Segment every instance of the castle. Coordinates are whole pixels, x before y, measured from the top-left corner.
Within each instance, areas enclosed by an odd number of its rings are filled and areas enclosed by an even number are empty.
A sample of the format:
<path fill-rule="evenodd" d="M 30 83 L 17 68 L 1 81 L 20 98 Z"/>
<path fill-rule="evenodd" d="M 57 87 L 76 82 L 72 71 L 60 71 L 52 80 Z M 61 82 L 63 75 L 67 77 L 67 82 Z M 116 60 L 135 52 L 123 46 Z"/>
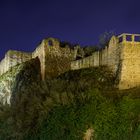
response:
<path fill-rule="evenodd" d="M 140 86 L 140 53 L 140 34 L 127 34 L 125 33 L 118 36 L 112 36 L 107 47 L 106 45 L 105 48 L 99 51 L 94 52 L 89 56 L 86 57 L 80 56 L 80 59 L 77 60 L 78 52 L 80 48 L 79 46 L 76 46 L 72 48 L 68 45 L 62 45 L 62 44 L 58 39 L 50 38 L 44 39 L 35 50 L 31 53 L 9 50 L 5 55 L 4 59 L 0 61 L 0 75 L 4 74 L 5 73 L 11 68 L 16 65 L 27 61 L 33 58 L 38 57 L 40 61 L 40 63 L 42 79 L 43 81 L 50 73 L 51 75 L 51 70 L 49 69 L 54 69 L 56 68 L 49 67 L 48 63 L 50 56 L 52 59 L 55 57 L 61 60 L 60 64 L 61 66 L 57 69 L 58 74 L 62 73 L 71 69 L 72 70 L 91 67 L 106 66 L 113 72 L 116 78 L 117 87 L 120 89 L 127 89 L 135 87 Z"/>

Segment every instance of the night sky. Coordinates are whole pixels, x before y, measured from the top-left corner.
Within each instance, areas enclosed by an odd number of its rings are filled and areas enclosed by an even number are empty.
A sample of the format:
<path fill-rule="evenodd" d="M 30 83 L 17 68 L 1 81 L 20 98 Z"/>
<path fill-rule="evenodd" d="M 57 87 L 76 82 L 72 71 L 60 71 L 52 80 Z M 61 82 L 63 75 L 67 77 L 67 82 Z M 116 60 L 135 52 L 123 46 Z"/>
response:
<path fill-rule="evenodd" d="M 140 0 L 94 0 L 0 0 L 0 59 L 4 56 L 5 52 L 10 49 L 26 51 L 33 51 L 42 39 L 48 37 L 54 37 L 58 38 L 63 41 L 67 41 L 73 43 L 78 43 L 82 45 L 92 45 L 97 44 L 99 37 L 103 32 L 108 31 L 113 31 L 119 34 L 124 32 L 129 33 L 140 33 Z"/>

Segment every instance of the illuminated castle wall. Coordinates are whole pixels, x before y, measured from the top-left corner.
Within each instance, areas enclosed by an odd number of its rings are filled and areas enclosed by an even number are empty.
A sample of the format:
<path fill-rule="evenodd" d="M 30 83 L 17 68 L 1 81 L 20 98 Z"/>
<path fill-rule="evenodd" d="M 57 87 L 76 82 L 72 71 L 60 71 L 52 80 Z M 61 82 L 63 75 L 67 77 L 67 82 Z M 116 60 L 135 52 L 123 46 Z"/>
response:
<path fill-rule="evenodd" d="M 111 71 L 113 72 L 116 77 L 117 88 L 118 87 L 120 89 L 127 89 L 132 88 L 138 86 L 140 86 L 140 35 L 138 34 L 122 34 L 119 36 L 112 36 L 111 41 L 110 39 L 109 45 L 105 47 L 106 48 L 102 50 L 94 53 L 90 56 L 83 59 L 71 62 L 71 68 L 73 69 L 77 69 L 90 67 L 94 66 L 108 66 Z"/>
<path fill-rule="evenodd" d="M 49 75 L 53 76 L 53 75 L 55 72 L 56 69 L 57 73 L 62 73 L 69 70 L 71 65 L 70 64 L 73 59 L 76 59 L 73 57 L 76 57 L 76 49 L 71 49 L 67 46 L 63 47 L 60 46 L 60 41 L 57 39 L 52 38 L 48 38 L 43 40 L 42 41 L 32 53 L 28 53 L 19 51 L 9 50 L 5 55 L 4 59 L 1 60 L 0 65 L 0 75 L 4 74 L 5 73 L 11 68 L 17 65 L 27 61 L 33 58 L 38 57 L 40 61 L 42 78 L 44 80 Z M 57 62 L 53 63 L 55 61 Z M 51 61 L 53 60 L 53 62 Z"/>
<path fill-rule="evenodd" d="M 138 86 L 140 86 L 140 70 L 139 72 L 140 66 L 140 35 L 138 34 L 123 34 L 119 36 L 112 36 L 111 41 L 110 39 L 109 45 L 100 51 L 95 52 L 90 56 L 76 60 L 76 58 L 78 47 L 72 48 L 71 50 L 69 46 L 63 47 L 60 46 L 60 42 L 58 39 L 50 38 L 44 39 L 41 43 L 35 50 L 34 52 L 30 53 L 23 52 L 10 50 L 5 54 L 5 58 L 0 62 L 0 75 L 6 73 L 9 69 L 18 64 L 20 64 L 33 58 L 38 57 L 40 61 L 42 78 L 44 80 L 48 75 L 55 76 L 54 74 L 56 71 L 56 74 L 60 74 L 71 69 L 74 70 L 84 68 L 93 67 L 104 66 L 108 66 L 111 71 L 113 72 L 116 77 L 116 82 L 119 89 L 125 89 L 132 88 Z"/>

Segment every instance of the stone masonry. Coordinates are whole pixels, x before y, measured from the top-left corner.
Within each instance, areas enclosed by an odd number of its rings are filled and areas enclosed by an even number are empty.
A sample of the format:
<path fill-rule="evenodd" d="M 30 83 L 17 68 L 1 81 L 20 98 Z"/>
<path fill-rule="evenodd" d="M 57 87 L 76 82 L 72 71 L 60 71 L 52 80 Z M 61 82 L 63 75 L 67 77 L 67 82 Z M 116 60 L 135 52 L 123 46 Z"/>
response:
<path fill-rule="evenodd" d="M 5 73 L 10 69 L 18 64 L 20 64 L 36 57 L 38 57 L 40 61 L 41 67 L 41 71 L 43 81 L 48 75 L 48 73 L 50 74 L 53 66 L 54 65 L 54 69 L 57 69 L 57 72 L 60 73 L 64 72 L 69 70 L 71 66 L 71 62 L 76 56 L 77 47 L 70 49 L 69 46 L 65 46 L 61 47 L 61 43 L 58 39 L 52 38 L 46 38 L 48 39 L 43 39 L 42 41 L 32 53 L 20 52 L 22 51 L 9 50 L 5 55 L 4 59 L 1 60 L 0 65 L 0 75 L 4 74 Z M 52 60 L 54 60 L 57 62 L 54 64 L 52 65 Z M 61 62 L 61 63 L 59 62 L 60 60 Z M 58 64 L 59 64 L 59 66 L 58 68 Z M 60 65 L 64 65 L 62 66 L 60 66 Z M 46 63 L 49 62 L 51 63 Z M 67 59 L 67 63 L 66 61 Z M 67 66 L 67 70 L 66 68 Z M 49 72 L 47 73 L 45 72 Z"/>
<path fill-rule="evenodd" d="M 10 50 L 6 53 L 4 58 L 0 63 L 0 75 L 6 73 L 9 69 L 18 64 L 20 64 L 33 58 L 38 57 L 40 61 L 41 67 L 42 80 L 44 80 L 49 75 L 56 76 L 51 74 L 54 73 L 54 69 L 56 69 L 57 74 L 60 74 L 71 69 L 74 70 L 78 69 L 91 67 L 106 66 L 113 72 L 116 77 L 116 81 L 118 89 L 127 89 L 132 88 L 138 86 L 140 86 L 140 70 L 139 72 L 140 64 L 140 35 L 138 34 L 122 34 L 118 36 L 112 36 L 107 47 L 106 45 L 105 48 L 99 51 L 94 52 L 91 56 L 85 57 L 78 60 L 76 60 L 77 52 L 79 48 L 79 46 L 75 46 L 74 48 L 70 48 L 69 46 L 61 47 L 61 43 L 58 39 L 52 38 L 50 38 L 44 39 L 34 51 L 35 52 L 29 53 L 23 52 Z M 56 65 L 60 65 L 57 68 Z"/>
<path fill-rule="evenodd" d="M 105 47 L 106 48 L 100 51 L 96 52 L 95 52 L 90 56 L 82 59 L 80 60 L 72 61 L 71 64 L 71 69 L 77 69 L 86 68 L 94 66 L 108 66 L 108 67 L 114 74 L 116 78 L 116 86 L 120 89 L 126 89 L 133 88 L 139 86 L 140 86 L 140 34 L 127 34 L 125 33 L 118 36 L 112 36 L 112 38 L 110 40 L 109 45 Z"/>

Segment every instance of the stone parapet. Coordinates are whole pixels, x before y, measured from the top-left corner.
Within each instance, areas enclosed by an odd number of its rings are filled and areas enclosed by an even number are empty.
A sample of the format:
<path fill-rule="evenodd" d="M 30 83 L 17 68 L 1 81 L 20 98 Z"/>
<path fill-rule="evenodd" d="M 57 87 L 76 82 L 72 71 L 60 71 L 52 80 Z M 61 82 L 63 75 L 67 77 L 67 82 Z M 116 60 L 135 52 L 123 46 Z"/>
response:
<path fill-rule="evenodd" d="M 29 53 L 18 51 L 9 50 L 5 55 L 4 59 L 1 60 L 0 65 L 0 75 L 1 75 L 7 72 L 8 70 L 16 65 L 20 64 L 36 57 L 38 57 L 40 61 L 42 80 L 46 78 L 49 74 L 54 75 L 51 73 L 55 73 L 60 74 L 71 69 L 74 70 L 84 68 L 103 66 L 108 66 L 110 70 L 114 73 L 118 82 L 118 88 L 122 89 L 126 89 L 135 87 L 136 86 L 140 86 L 140 71 L 139 73 L 140 65 L 140 34 L 129 34 L 125 33 L 118 36 L 112 36 L 109 42 L 108 46 L 107 46 L 103 49 L 99 51 L 94 52 L 91 56 L 85 57 L 81 57 L 81 59 L 77 60 L 76 59 L 77 55 L 78 56 L 77 52 L 78 52 L 80 46 L 75 46 L 72 50 L 67 44 L 65 47 L 61 47 L 61 43 L 58 39 L 50 38 L 44 39 L 32 53 Z"/>

